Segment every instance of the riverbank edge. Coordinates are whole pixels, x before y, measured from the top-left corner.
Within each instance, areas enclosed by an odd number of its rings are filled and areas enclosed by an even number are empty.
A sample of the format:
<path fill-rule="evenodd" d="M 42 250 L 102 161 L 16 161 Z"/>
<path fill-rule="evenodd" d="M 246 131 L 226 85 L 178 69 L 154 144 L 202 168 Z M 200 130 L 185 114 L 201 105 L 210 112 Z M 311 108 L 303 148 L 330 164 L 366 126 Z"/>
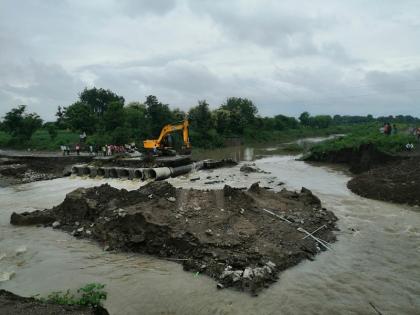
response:
<path fill-rule="evenodd" d="M 108 311 L 104 308 L 100 306 L 95 307 L 75 305 L 64 305 L 44 302 L 32 297 L 24 297 L 2 289 L 0 289 L 0 313 L 3 315 L 22 315 L 33 314 L 54 315 L 58 314 L 69 315 L 109 315 Z"/>

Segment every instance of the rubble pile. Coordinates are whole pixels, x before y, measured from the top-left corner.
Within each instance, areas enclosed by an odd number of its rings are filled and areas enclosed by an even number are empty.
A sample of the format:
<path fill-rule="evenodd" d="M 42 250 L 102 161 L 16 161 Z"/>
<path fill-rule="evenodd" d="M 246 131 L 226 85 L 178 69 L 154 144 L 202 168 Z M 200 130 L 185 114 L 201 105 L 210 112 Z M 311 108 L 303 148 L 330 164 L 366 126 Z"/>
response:
<path fill-rule="evenodd" d="M 182 263 L 185 270 L 208 275 L 217 281 L 217 288 L 232 287 L 255 294 L 277 280 L 279 272 L 300 262 L 305 259 L 311 259 L 324 248 L 312 238 L 305 236 L 301 229 L 311 232 L 318 230 L 314 235 L 326 242 L 333 242 L 336 218 L 333 213 L 322 207 L 320 200 L 304 187 L 300 193 L 284 190 L 276 193 L 260 187 L 256 182 L 248 189 L 239 189 L 226 186 L 222 189 L 208 191 L 176 188 L 165 181 L 150 183 L 135 191 L 119 190 L 106 184 L 101 186 L 87 189 L 80 188 L 68 194 L 63 202 L 54 208 L 30 213 L 12 214 L 11 223 L 18 225 L 38 224 L 64 230 L 78 237 L 96 240 L 106 250 L 121 250 L 148 254 Z"/>

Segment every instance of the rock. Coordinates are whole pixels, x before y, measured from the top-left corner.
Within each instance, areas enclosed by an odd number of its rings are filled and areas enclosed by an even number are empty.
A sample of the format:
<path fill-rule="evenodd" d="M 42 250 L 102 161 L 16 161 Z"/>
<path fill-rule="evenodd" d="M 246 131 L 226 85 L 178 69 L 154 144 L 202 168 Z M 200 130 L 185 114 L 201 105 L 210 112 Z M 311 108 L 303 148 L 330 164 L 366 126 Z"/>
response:
<path fill-rule="evenodd" d="M 170 197 L 166 199 L 171 202 L 175 202 L 176 200 L 176 198 L 174 197 Z"/>
<path fill-rule="evenodd" d="M 200 180 L 200 177 L 194 177 L 196 178 L 191 178 L 190 181 L 192 182 Z"/>
<path fill-rule="evenodd" d="M 245 269 L 243 273 L 243 278 L 247 279 L 251 279 L 252 275 L 253 277 L 253 272 L 252 268 L 249 267 L 245 268 Z"/>
<path fill-rule="evenodd" d="M 276 268 L 276 264 L 270 261 L 269 260 L 266 264 L 266 267 L 267 265 L 270 269 L 274 270 Z"/>
<path fill-rule="evenodd" d="M 82 228 L 78 228 L 76 231 L 76 232 L 81 233 L 84 231 L 84 227 L 80 227 Z"/>
<path fill-rule="evenodd" d="M 89 230 L 86 230 L 85 234 L 86 232 L 86 235 L 90 235 L 93 233 Z"/>
<path fill-rule="evenodd" d="M 212 236 L 213 234 L 212 230 L 211 229 L 207 229 L 205 232 L 207 235 Z"/>
<path fill-rule="evenodd" d="M 217 284 L 217 289 L 223 289 L 224 287 L 224 285 L 220 283 Z"/>
<path fill-rule="evenodd" d="M 54 228 L 58 228 L 60 226 L 60 222 L 59 221 L 55 221 L 52 223 L 52 227 Z"/>

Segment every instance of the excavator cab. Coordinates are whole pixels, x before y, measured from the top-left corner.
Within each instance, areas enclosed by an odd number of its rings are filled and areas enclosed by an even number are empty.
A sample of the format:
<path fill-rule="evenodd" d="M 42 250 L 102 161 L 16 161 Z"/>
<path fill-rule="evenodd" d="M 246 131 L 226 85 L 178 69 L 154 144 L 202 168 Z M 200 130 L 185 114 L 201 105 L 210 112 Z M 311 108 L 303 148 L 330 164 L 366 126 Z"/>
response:
<path fill-rule="evenodd" d="M 164 126 L 161 131 L 158 139 L 152 140 L 145 140 L 143 143 L 145 151 L 146 150 L 153 153 L 155 155 L 176 155 L 177 152 L 174 149 L 174 142 L 172 136 L 175 132 L 182 131 L 182 145 L 179 153 L 183 155 L 191 154 L 191 144 L 189 141 L 189 133 L 188 126 L 189 128 L 189 123 L 188 119 L 184 119 L 182 122 L 174 124 L 169 124 Z"/>

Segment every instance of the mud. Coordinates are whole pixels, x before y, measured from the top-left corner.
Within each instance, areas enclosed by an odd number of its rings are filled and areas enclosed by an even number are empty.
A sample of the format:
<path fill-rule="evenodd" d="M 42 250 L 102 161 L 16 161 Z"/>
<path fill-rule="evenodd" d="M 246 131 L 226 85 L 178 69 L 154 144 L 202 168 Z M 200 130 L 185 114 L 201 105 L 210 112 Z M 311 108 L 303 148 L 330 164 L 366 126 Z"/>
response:
<path fill-rule="evenodd" d="M 67 315 L 107 315 L 109 314 L 103 307 L 88 307 L 75 305 L 71 306 L 65 305 L 60 305 L 40 302 L 40 301 L 33 298 L 23 297 L 14 294 L 5 290 L 0 290 L 0 314 L 5 315 L 25 315 L 29 314 L 34 315 L 59 315 L 63 314 Z"/>
<path fill-rule="evenodd" d="M 335 151 L 331 151 L 320 154 L 310 154 L 303 159 L 306 161 L 310 161 L 334 163 L 343 163 L 348 164 L 351 172 L 357 174 L 367 171 L 375 167 L 383 165 L 387 163 L 403 159 L 403 157 L 391 155 L 378 150 L 373 144 L 364 144 L 357 148 L 347 148 Z"/>
<path fill-rule="evenodd" d="M 181 263 L 185 270 L 207 275 L 216 280 L 218 288 L 231 287 L 254 294 L 277 280 L 279 272 L 297 264 L 304 259 L 311 259 L 324 248 L 309 237 L 304 239 L 305 235 L 298 227 L 311 232 L 323 226 L 315 235 L 327 242 L 335 242 L 336 216 L 321 206 L 320 200 L 304 187 L 301 192 L 282 191 L 277 193 L 262 188 L 256 183 L 248 189 L 237 189 L 227 186 L 220 190 L 200 190 L 175 188 L 166 181 L 150 183 L 134 191 L 119 190 L 106 184 L 101 186 L 88 189 L 80 188 L 68 194 L 63 202 L 54 208 L 30 213 L 12 214 L 11 223 L 19 225 L 41 224 L 64 230 L 78 237 L 96 240 L 106 250 L 121 250 L 148 254 Z M 262 209 L 271 210 L 271 214 Z"/>
<path fill-rule="evenodd" d="M 11 157 L 6 157 L 0 158 L 0 177 L 5 183 L 12 184 L 27 183 L 36 181 L 52 179 L 66 176 L 71 174 L 71 166 L 76 163 L 92 161 L 92 157 L 82 156 L 71 156 L 67 157 L 57 156 L 51 156 L 47 157 L 43 156 L 15 156 Z"/>
<path fill-rule="evenodd" d="M 350 190 L 361 196 L 373 199 L 412 205 L 420 205 L 420 157 L 412 158 L 392 163 L 382 167 L 375 168 L 365 173 L 359 175 L 350 180 L 347 185 Z"/>

